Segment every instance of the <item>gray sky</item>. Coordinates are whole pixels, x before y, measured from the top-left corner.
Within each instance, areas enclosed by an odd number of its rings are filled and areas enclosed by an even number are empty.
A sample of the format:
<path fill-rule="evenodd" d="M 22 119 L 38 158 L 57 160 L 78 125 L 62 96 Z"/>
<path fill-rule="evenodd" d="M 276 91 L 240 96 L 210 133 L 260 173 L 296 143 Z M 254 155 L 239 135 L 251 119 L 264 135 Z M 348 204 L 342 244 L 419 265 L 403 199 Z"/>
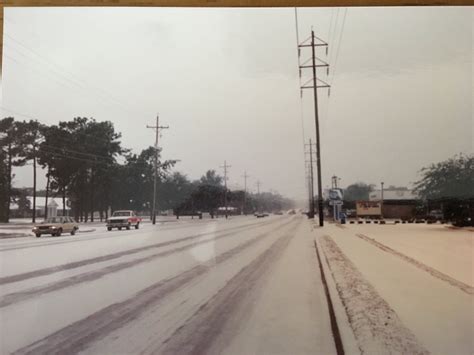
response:
<path fill-rule="evenodd" d="M 254 190 L 257 178 L 262 182 L 262 190 L 274 189 L 290 197 L 305 198 L 306 192 L 302 137 L 315 139 L 312 91 L 305 90 L 302 107 L 300 101 L 293 8 L 269 9 L 80 8 L 5 8 L 2 107 L 32 117 L 49 124 L 79 116 L 112 121 L 123 136 L 123 145 L 137 151 L 154 143 L 153 131 L 144 127 L 153 123 L 158 111 L 161 123 L 171 125 L 163 134 L 161 141 L 165 158 L 182 159 L 175 169 L 197 179 L 208 169 L 218 169 L 225 159 L 231 166 L 229 175 L 231 187 L 242 186 L 244 169 L 251 175 L 250 185 Z M 473 153 L 473 39 L 474 7 L 402 8 L 379 8 L 299 9 L 299 31 L 301 41 L 309 36 L 312 25 L 318 36 L 330 41 L 329 56 L 321 49 L 318 55 L 332 65 L 329 79 L 322 69 L 319 77 L 332 83 L 331 96 L 319 89 L 323 175 L 323 186 L 330 186 L 330 175 L 339 175 L 343 186 L 358 181 L 391 185 L 408 185 L 417 180 L 419 168 L 461 152 Z M 31 186 L 31 167 L 16 169 L 15 186 Z M 2 109 L 2 116 L 12 115 L 19 119 L 29 119 Z M 309 58 L 310 49 L 302 50 L 302 60 Z M 311 76 L 304 71 L 303 82 Z"/>

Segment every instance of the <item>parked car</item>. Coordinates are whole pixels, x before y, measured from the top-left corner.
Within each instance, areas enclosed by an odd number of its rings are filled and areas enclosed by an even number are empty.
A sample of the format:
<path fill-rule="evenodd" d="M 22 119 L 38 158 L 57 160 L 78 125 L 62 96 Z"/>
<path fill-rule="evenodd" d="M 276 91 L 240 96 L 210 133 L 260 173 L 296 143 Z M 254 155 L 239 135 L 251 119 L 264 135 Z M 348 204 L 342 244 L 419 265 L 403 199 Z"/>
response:
<path fill-rule="evenodd" d="M 258 218 L 261 218 L 269 216 L 268 213 L 258 212 L 256 214 L 255 212 L 255 216 Z"/>
<path fill-rule="evenodd" d="M 440 220 L 444 219 L 443 212 L 440 210 L 433 210 L 428 213 L 427 218 L 429 220 Z"/>
<path fill-rule="evenodd" d="M 139 229 L 139 226 L 142 219 L 136 215 L 134 211 L 128 210 L 120 210 L 113 212 L 111 217 L 107 219 L 107 230 L 110 231 L 114 228 L 118 228 L 120 230 L 125 227 L 128 231 L 133 225 L 137 229 Z"/>
<path fill-rule="evenodd" d="M 356 217 L 356 211 L 352 209 L 348 209 L 345 211 L 347 218 Z"/>
<path fill-rule="evenodd" d="M 79 228 L 78 222 L 75 222 L 73 218 L 66 216 L 63 217 L 51 217 L 33 227 L 32 231 L 38 239 L 43 234 L 50 234 L 53 236 L 59 236 L 63 233 L 69 233 L 74 236 L 76 232 Z"/>

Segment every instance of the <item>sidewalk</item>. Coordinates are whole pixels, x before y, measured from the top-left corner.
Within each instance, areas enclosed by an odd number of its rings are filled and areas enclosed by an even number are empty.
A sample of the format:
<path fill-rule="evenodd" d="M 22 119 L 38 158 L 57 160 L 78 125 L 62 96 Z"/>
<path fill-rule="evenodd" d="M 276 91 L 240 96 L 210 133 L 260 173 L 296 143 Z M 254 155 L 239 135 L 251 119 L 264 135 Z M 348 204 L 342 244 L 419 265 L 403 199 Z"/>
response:
<path fill-rule="evenodd" d="M 433 354 L 472 354 L 472 332 L 474 328 L 472 301 L 472 295 L 428 271 L 413 264 L 409 259 L 383 250 L 356 235 L 363 232 L 383 244 L 388 244 L 398 252 L 425 262 L 427 266 L 446 273 L 445 264 L 454 261 L 458 247 L 465 248 L 455 237 L 448 234 L 443 237 L 434 232 L 418 234 L 413 234 L 413 229 L 427 229 L 418 227 L 402 228 L 406 226 L 391 227 L 391 231 L 382 226 L 368 230 L 369 228 L 338 228 L 334 225 L 329 225 L 323 229 L 316 231 L 315 235 L 323 245 L 328 258 L 337 270 L 336 261 L 347 258 L 352 266 L 353 271 L 342 269 L 334 275 L 340 292 L 350 294 L 350 287 L 344 287 L 344 279 L 352 280 L 352 276 L 360 273 L 363 281 L 369 285 L 366 289 L 373 288 L 380 299 L 387 303 L 392 311 L 396 313 L 402 324 L 412 332 L 421 346 Z M 472 278 L 472 269 L 462 260 L 456 260 L 457 267 L 470 268 L 461 272 L 451 269 L 450 274 L 456 279 L 465 281 L 469 272 Z M 328 238 L 334 242 L 342 254 L 331 256 L 328 244 L 324 245 L 324 240 Z M 358 316 L 370 316 L 376 310 L 372 309 L 362 314 L 352 310 Z M 383 321 L 374 325 L 380 330 L 387 326 Z M 362 281 L 347 285 L 361 285 Z M 350 296 L 347 300 L 354 300 Z"/>

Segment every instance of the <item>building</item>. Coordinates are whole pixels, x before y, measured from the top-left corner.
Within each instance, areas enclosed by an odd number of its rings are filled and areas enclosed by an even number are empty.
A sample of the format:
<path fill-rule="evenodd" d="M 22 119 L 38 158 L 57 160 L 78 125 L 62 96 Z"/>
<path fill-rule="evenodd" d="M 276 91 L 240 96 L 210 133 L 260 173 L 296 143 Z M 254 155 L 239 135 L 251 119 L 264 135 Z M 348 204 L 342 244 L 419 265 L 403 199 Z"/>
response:
<path fill-rule="evenodd" d="M 32 216 L 33 196 L 27 196 L 29 203 L 30 209 L 27 213 L 23 213 L 19 211 L 19 207 L 17 203 L 10 203 L 11 218 L 28 218 Z M 44 217 L 46 197 L 36 196 L 36 217 Z M 63 206 L 63 201 L 61 197 L 48 197 L 48 205 L 52 204 L 50 203 L 56 204 L 58 216 L 62 216 Z M 67 199 L 65 208 L 66 212 L 66 215 L 69 215 L 70 209 L 67 205 Z"/>
<path fill-rule="evenodd" d="M 387 200 L 417 200 L 418 198 L 417 194 L 413 190 L 389 189 L 383 189 L 383 195 L 384 201 Z M 381 190 L 375 190 L 369 193 L 369 201 L 376 201 L 382 199 L 382 194 Z"/>
<path fill-rule="evenodd" d="M 413 190 L 391 189 L 384 189 L 383 194 L 383 198 L 382 213 L 384 218 L 403 219 L 411 219 L 415 217 L 416 213 L 416 206 L 418 202 L 418 196 Z M 369 195 L 369 201 L 380 201 L 382 196 L 381 190 L 374 190 Z"/>

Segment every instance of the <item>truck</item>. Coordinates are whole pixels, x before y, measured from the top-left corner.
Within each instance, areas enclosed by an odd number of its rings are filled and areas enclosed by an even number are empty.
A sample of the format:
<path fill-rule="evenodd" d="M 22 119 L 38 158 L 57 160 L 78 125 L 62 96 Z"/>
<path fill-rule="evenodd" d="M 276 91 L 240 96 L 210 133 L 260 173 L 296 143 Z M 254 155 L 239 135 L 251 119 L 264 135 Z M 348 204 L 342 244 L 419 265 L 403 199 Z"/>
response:
<path fill-rule="evenodd" d="M 133 225 L 135 229 L 139 229 L 139 226 L 142 221 L 142 219 L 136 215 L 134 211 L 128 210 L 120 210 L 113 212 L 111 217 L 107 219 L 107 223 L 106 226 L 108 231 L 110 231 L 114 228 L 120 230 L 125 227 L 128 231 Z"/>

